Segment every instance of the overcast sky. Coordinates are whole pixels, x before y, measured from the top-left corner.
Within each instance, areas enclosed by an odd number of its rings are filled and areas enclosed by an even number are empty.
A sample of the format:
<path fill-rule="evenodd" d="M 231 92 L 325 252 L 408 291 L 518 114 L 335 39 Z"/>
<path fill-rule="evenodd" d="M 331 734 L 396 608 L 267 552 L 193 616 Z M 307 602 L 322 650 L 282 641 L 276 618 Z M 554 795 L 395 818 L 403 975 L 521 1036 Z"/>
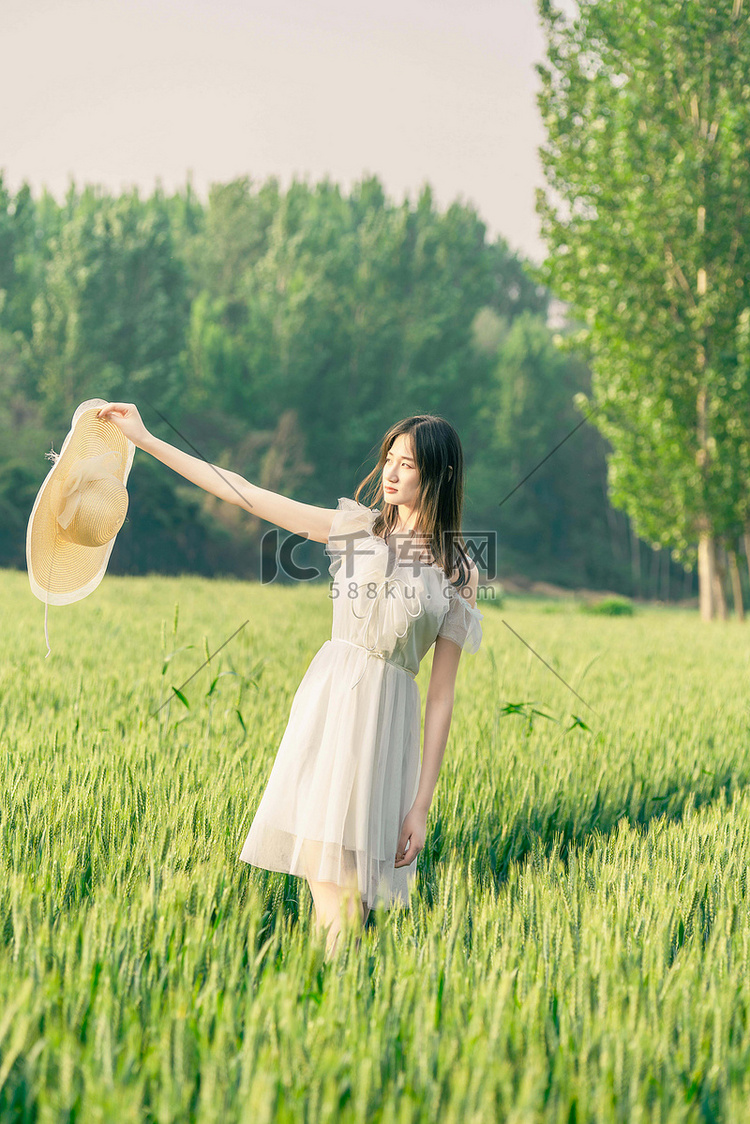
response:
<path fill-rule="evenodd" d="M 346 188 L 367 172 L 378 176 L 393 199 L 413 198 L 427 180 L 441 209 L 458 197 L 475 205 L 491 237 L 501 233 L 513 248 L 538 260 L 542 255 L 533 192 L 542 182 L 536 151 L 543 138 L 535 98 L 538 81 L 533 64 L 541 60 L 544 46 L 533 0 L 71 0 L 1 0 L 2 61 L 0 69 L 0 166 L 12 190 L 27 179 L 36 193 L 44 184 L 60 199 L 72 177 L 78 183 L 100 183 L 115 191 L 135 183 L 149 193 L 159 178 L 168 191 L 184 184 L 188 176 L 203 197 L 209 184 L 246 174 L 259 181 L 274 173 L 286 187 L 293 174 L 315 181 L 326 175 Z"/>

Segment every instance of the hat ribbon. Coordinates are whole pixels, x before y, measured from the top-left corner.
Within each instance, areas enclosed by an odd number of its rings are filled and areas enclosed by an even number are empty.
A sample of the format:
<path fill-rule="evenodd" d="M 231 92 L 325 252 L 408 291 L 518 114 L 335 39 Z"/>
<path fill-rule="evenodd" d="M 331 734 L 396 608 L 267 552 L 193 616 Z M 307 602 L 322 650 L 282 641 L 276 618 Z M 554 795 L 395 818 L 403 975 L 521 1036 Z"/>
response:
<path fill-rule="evenodd" d="M 84 489 L 88 484 L 97 480 L 102 480 L 115 475 L 114 469 L 119 458 L 115 450 L 110 450 L 104 453 L 78 461 L 70 471 L 61 490 L 61 501 L 65 504 L 57 517 L 57 521 L 63 529 L 67 529 L 78 511 Z M 107 464 L 114 456 L 115 464 L 108 468 Z"/>

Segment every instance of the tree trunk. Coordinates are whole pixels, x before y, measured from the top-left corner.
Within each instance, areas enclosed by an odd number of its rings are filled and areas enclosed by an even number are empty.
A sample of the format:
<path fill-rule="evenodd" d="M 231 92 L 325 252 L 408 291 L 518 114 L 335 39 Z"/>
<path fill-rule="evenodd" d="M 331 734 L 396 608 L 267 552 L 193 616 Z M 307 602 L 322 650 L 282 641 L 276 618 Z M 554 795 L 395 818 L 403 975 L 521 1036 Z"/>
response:
<path fill-rule="evenodd" d="M 717 609 L 716 556 L 715 541 L 707 515 L 703 514 L 699 523 L 698 568 L 699 574 L 699 594 L 700 616 L 703 621 L 713 621 Z M 696 454 L 696 461 L 705 490 L 708 462 L 708 397 L 706 387 L 701 385 L 697 398 L 697 428 L 698 448 Z M 699 345 L 698 352 L 698 365 L 702 378 L 705 368 L 705 349 Z"/>
<path fill-rule="evenodd" d="M 728 552 L 729 566 L 731 576 L 733 595 L 733 599 L 735 612 L 739 621 L 744 621 L 744 609 L 740 573 L 735 549 Z"/>
<path fill-rule="evenodd" d="M 707 621 L 713 620 L 715 608 L 715 542 L 712 534 L 707 531 L 701 531 L 699 540 L 698 553 L 699 592 L 700 616 L 702 620 Z"/>
<path fill-rule="evenodd" d="M 750 576 L 750 526 L 745 531 L 743 536 L 745 549 L 747 567 L 749 576 Z"/>
<path fill-rule="evenodd" d="M 715 551 L 714 584 L 715 595 L 714 600 L 715 610 L 718 617 L 723 620 L 728 620 L 728 611 L 725 591 L 726 567 L 724 559 L 723 549 L 720 544 Z"/>

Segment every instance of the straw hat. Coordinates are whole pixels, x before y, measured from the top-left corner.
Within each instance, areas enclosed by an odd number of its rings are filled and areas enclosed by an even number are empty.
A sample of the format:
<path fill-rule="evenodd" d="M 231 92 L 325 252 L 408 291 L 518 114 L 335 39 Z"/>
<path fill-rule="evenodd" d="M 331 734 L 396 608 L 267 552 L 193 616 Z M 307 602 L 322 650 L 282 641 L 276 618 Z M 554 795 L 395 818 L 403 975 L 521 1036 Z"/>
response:
<path fill-rule="evenodd" d="M 102 399 L 89 399 L 78 406 L 59 454 L 46 454 L 55 460 L 38 493 L 28 522 L 26 542 L 27 568 L 32 593 L 45 603 L 45 635 L 49 656 L 50 650 L 47 634 L 47 606 L 69 604 L 84 598 L 96 588 L 103 578 L 116 536 L 124 521 L 128 506 L 127 482 L 136 447 L 114 423 L 96 417 L 98 409 L 107 403 Z"/>

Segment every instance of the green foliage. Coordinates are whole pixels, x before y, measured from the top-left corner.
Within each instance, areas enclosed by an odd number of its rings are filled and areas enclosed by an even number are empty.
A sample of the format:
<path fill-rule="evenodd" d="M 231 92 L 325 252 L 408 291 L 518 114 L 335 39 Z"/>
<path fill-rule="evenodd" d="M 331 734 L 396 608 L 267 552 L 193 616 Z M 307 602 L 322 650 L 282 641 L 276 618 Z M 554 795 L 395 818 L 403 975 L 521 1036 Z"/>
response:
<path fill-rule="evenodd" d="M 136 456 L 128 482 L 129 501 L 128 516 L 119 534 L 115 548 L 117 555 L 117 572 L 129 574 L 156 572 L 175 574 L 193 572 L 210 575 L 221 550 L 232 549 L 227 531 L 213 525 L 201 507 L 199 495 L 194 488 L 173 483 L 165 474 L 161 465 L 152 458 Z"/>
<path fill-rule="evenodd" d="M 42 281 L 43 273 L 49 254 L 49 242 L 59 229 L 59 209 L 47 191 L 35 202 L 28 184 L 23 184 L 15 194 L 10 195 L 0 171 L 0 330 L 11 334 L 18 333 L 27 341 L 32 335 L 32 305 Z"/>
<path fill-rule="evenodd" d="M 582 421 L 574 406 L 574 395 L 589 386 L 589 374 L 580 360 L 566 352 L 540 316 L 524 310 L 498 335 L 491 384 L 476 396 L 476 428 L 482 433 L 486 454 L 472 466 L 471 490 L 477 509 L 489 511 L 502 502 L 498 518 L 501 550 L 515 561 L 517 568 L 542 579 L 553 572 L 558 583 L 611 586 L 622 583 L 622 573 L 613 554 L 605 504 L 605 443 L 592 426 L 582 427 L 544 463 L 548 455 Z M 514 488 L 539 464 L 537 471 L 519 489 Z M 596 546 L 607 543 L 607 551 Z"/>
<path fill-rule="evenodd" d="M 38 391 L 50 421 L 70 417 L 80 400 L 95 396 L 118 400 L 146 397 L 161 409 L 178 410 L 185 380 L 183 360 L 189 311 L 184 266 L 175 252 L 167 208 L 158 193 L 146 202 L 135 192 L 114 199 L 88 187 L 70 202 L 71 216 L 51 243 L 51 257 L 46 266 L 44 284 L 34 303 L 32 346 Z"/>
<path fill-rule="evenodd" d="M 25 547 L 27 516 L 31 511 L 38 488 L 35 476 L 23 461 L 6 459 L 0 463 L 0 525 L 3 529 L 3 536 L 0 540 L 0 566 L 26 567 Z"/>
<path fill-rule="evenodd" d="M 539 99 L 548 138 L 540 153 L 549 189 L 539 194 L 539 208 L 550 253 L 544 275 L 558 296 L 569 302 L 582 325 L 578 340 L 593 363 L 592 395 L 577 394 L 577 405 L 588 413 L 596 405 L 593 421 L 612 444 L 608 483 L 613 503 L 627 512 L 639 534 L 654 545 L 668 547 L 675 557 L 692 566 L 701 530 L 735 540 L 748 521 L 747 468 L 750 439 L 750 380 L 737 343 L 750 300 L 750 212 L 742 205 L 750 175 L 749 18 L 743 4 L 700 4 L 678 0 L 580 0 L 576 17 L 567 18 L 547 0 L 538 5 L 549 43 Z"/>
<path fill-rule="evenodd" d="M 573 396 L 591 389 L 588 371 L 546 327 L 548 293 L 501 237 L 491 243 L 474 208 L 457 202 L 440 212 L 426 186 L 415 200 L 391 201 L 375 176 L 363 179 L 345 194 L 337 184 L 294 182 L 283 192 L 274 178 L 258 185 L 246 177 L 212 187 L 204 204 L 188 185 L 181 191 L 142 198 L 134 191 L 115 197 L 91 187 L 72 187 L 59 205 L 47 193 L 34 200 L 27 186 L 12 196 L 0 185 L 0 504 L 10 536 L 0 561 L 22 566 L 30 497 L 50 467 L 43 454 L 62 443 L 74 408 L 89 395 L 136 402 L 154 434 L 185 448 L 178 431 L 207 458 L 271 489 L 325 507 L 353 489 L 369 469 L 380 435 L 399 417 L 428 410 L 444 415 L 459 430 L 467 457 L 466 529 L 500 533 L 500 571 L 526 570 L 543 579 L 632 591 L 626 525 L 607 506 L 603 441 L 591 426 L 577 434 L 500 510 L 501 499 L 578 423 Z M 111 571 L 259 575 L 264 525 L 198 491 L 139 452 L 129 481 L 130 510 L 111 560 Z"/>
<path fill-rule="evenodd" d="M 246 180 L 211 194 L 204 231 L 190 254 L 205 287 L 193 310 L 190 339 L 196 382 L 207 396 L 195 409 L 210 405 L 229 415 L 252 417 L 259 427 L 270 427 L 283 409 L 293 409 L 305 420 L 306 454 L 320 469 L 308 484 L 300 480 L 302 496 L 308 488 L 333 492 L 341 488 L 342 473 L 352 481 L 368 447 L 393 419 L 395 401 L 401 413 L 429 410 L 450 412 L 459 428 L 472 423 L 466 400 L 460 392 L 468 379 L 481 387 L 488 366 L 473 346 L 472 321 L 498 290 L 498 251 L 488 254 L 483 226 L 473 211 L 455 204 L 442 215 L 434 209 L 430 192 L 425 189 L 415 207 L 387 203 L 376 180 L 365 180 L 347 197 L 327 180 L 313 187 L 297 182 L 281 197 L 273 183 L 255 194 Z M 335 460 L 326 455 L 332 445 L 338 451 Z M 234 246 L 226 262 L 222 247 Z"/>
<path fill-rule="evenodd" d="M 50 610 L 51 656 L 44 659 L 43 609 L 20 572 L 0 578 L 4 641 L 0 665 L 4 751 L 0 757 L 0 1119 L 295 1123 L 300 1122 L 559 1120 L 744 1120 L 750 1050 L 748 965 L 750 833 L 746 635 L 739 626 L 708 633 L 692 613 L 648 609 L 631 619 L 544 615 L 531 604 L 514 603 L 512 624 L 603 717 L 597 720 L 498 620 L 485 621 L 484 647 L 459 665 L 454 714 L 409 911 L 375 911 L 357 948 L 349 934 L 332 964 L 312 931 L 310 891 L 302 878 L 246 866 L 238 857 L 280 742 L 297 682 L 330 629 L 330 602 L 325 590 L 190 579 L 107 577 L 90 599 Z M 248 617 L 249 624 L 183 687 L 198 666 Z M 423 698 L 429 678 L 429 656 L 417 680 Z M 189 699 L 189 709 L 170 692 L 172 683 Z"/>
<path fill-rule="evenodd" d="M 582 603 L 580 607 L 582 611 L 594 614 L 610 616 L 631 616 L 635 613 L 635 608 L 632 602 L 626 598 L 616 597 L 608 597 L 589 603 Z"/>

